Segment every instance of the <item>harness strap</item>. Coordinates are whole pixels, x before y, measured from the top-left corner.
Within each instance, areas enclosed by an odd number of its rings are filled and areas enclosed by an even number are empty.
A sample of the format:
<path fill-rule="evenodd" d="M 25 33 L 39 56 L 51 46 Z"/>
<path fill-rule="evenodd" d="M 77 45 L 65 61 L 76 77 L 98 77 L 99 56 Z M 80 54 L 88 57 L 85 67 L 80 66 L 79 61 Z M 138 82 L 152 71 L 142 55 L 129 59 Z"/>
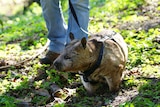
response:
<path fill-rule="evenodd" d="M 83 72 L 83 78 L 85 82 L 91 82 L 93 81 L 89 81 L 88 78 L 96 69 L 100 66 L 103 55 L 104 46 L 103 43 L 102 44 L 99 54 L 97 61 L 95 64 L 96 65 L 92 65 L 94 66 L 90 68 Z M 95 82 L 94 81 L 94 83 L 95 83 Z"/>

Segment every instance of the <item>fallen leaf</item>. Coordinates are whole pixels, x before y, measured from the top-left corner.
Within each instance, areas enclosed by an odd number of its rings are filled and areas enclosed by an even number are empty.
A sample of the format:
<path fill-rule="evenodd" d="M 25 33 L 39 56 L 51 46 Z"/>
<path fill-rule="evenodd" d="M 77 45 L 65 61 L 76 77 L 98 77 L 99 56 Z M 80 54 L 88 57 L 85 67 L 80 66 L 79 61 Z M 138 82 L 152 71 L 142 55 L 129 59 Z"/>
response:
<path fill-rule="evenodd" d="M 63 91 L 57 84 L 53 83 L 50 85 L 52 96 L 56 97 L 60 97 L 58 98 L 62 97 Z"/>
<path fill-rule="evenodd" d="M 63 99 L 55 97 L 55 98 L 54 102 L 53 100 L 54 104 L 58 103 L 59 104 L 65 103 L 65 101 Z"/>

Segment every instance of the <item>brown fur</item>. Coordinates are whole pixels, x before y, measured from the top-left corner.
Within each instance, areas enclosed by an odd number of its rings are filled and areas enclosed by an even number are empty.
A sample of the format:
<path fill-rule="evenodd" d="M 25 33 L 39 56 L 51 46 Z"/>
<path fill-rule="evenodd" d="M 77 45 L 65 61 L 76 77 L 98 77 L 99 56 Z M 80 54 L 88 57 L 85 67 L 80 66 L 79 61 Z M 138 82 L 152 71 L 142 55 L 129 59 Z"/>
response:
<path fill-rule="evenodd" d="M 112 31 L 108 30 L 105 30 L 101 32 L 91 36 L 91 37 L 87 42 L 85 38 L 82 38 L 82 40 L 72 40 L 70 44 L 66 47 L 63 53 L 54 61 L 55 69 L 59 70 L 60 71 L 80 72 L 82 73 L 89 68 L 93 66 L 96 62 L 98 58 L 100 49 L 102 45 L 102 42 L 104 45 L 104 50 L 102 60 L 100 66 L 87 78 L 90 80 L 96 81 L 100 83 L 103 82 L 107 82 L 109 86 L 110 91 L 117 91 L 119 88 L 121 81 L 122 73 L 125 67 L 126 61 L 127 61 L 128 53 L 127 46 L 123 39 L 121 35 Z M 84 81 L 82 76 L 81 75 L 81 79 L 84 86 L 89 93 L 91 93 L 95 92 L 99 85 L 100 84 L 91 84 L 90 82 L 86 82 Z M 111 40 L 112 37 L 115 40 Z"/>

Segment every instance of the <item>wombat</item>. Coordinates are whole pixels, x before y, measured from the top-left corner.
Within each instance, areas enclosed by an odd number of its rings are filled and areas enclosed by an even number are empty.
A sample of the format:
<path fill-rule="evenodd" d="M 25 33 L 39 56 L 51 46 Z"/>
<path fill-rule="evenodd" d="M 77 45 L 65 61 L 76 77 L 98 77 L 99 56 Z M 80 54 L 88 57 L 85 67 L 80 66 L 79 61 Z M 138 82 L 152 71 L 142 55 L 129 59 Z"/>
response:
<path fill-rule="evenodd" d="M 120 85 L 122 77 L 122 73 L 125 68 L 126 63 L 128 56 L 128 52 L 127 45 L 121 35 L 111 30 L 104 30 L 104 31 L 91 35 L 89 39 L 83 38 L 79 40 L 74 39 L 72 32 L 70 36 L 71 40 L 71 41 L 66 47 L 64 51 L 60 55 L 53 63 L 54 64 L 54 68 L 59 71 L 70 72 L 79 73 L 81 78 L 81 80 L 86 90 L 91 94 L 95 92 L 101 83 L 102 82 L 108 83 L 109 89 L 110 91 L 114 92 L 119 90 Z"/>

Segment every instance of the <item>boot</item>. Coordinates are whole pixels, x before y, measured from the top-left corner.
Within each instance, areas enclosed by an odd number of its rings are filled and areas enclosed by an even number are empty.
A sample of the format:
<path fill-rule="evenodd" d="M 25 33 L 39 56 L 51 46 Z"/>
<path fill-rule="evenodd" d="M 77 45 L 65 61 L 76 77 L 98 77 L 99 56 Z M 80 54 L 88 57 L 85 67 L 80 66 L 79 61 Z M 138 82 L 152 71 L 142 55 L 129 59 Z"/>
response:
<path fill-rule="evenodd" d="M 40 59 L 40 63 L 43 64 L 48 64 L 52 65 L 54 61 L 59 55 L 60 54 L 50 51 L 47 52 L 45 57 Z"/>

